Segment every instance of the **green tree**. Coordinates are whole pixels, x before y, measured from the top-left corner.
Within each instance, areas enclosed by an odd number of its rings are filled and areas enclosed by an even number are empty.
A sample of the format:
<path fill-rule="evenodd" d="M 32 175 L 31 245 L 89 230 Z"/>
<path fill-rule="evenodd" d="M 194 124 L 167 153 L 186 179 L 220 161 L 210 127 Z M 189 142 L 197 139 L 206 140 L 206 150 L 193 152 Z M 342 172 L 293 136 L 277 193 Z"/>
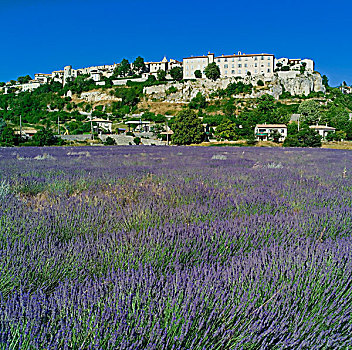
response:
<path fill-rule="evenodd" d="M 133 140 L 133 141 L 135 144 L 136 145 L 140 145 L 141 143 L 141 138 L 139 137 L 135 137 Z"/>
<path fill-rule="evenodd" d="M 171 128 L 174 133 L 172 136 L 172 142 L 177 145 L 188 145 L 194 143 L 201 143 L 204 139 L 205 135 L 203 126 L 201 120 L 197 116 L 195 112 L 189 109 L 185 109 L 180 111 L 172 121 Z"/>
<path fill-rule="evenodd" d="M 312 100 L 306 100 L 301 103 L 298 109 L 298 113 L 302 115 L 304 117 L 304 121 L 309 124 L 315 124 L 319 122 L 321 116 L 320 107 L 320 106 L 316 101 Z"/>
<path fill-rule="evenodd" d="M 281 135 L 279 131 L 275 129 L 275 130 L 272 131 L 269 136 L 269 139 L 276 143 L 279 143 L 280 141 Z"/>
<path fill-rule="evenodd" d="M 257 81 L 257 86 L 264 86 L 265 85 L 263 81 L 260 79 Z"/>
<path fill-rule="evenodd" d="M 133 71 L 138 74 L 139 74 L 145 71 L 145 64 L 144 59 L 140 56 L 138 56 L 133 63 Z"/>
<path fill-rule="evenodd" d="M 7 126 L 3 127 L 0 131 L 0 145 L 3 146 L 10 147 L 15 145 L 16 143 L 17 145 L 17 138 L 14 132 L 14 130 L 6 125 Z"/>
<path fill-rule="evenodd" d="M 127 59 L 123 59 L 119 65 L 117 67 L 117 74 L 124 77 L 130 74 L 131 70 L 130 64 L 128 60 Z"/>
<path fill-rule="evenodd" d="M 300 68 L 300 74 L 303 74 L 306 70 L 306 64 L 307 66 L 306 62 L 302 62 Z"/>
<path fill-rule="evenodd" d="M 34 145 L 39 146 L 48 146 L 55 145 L 59 143 L 59 140 L 53 133 L 50 129 L 44 127 L 40 130 L 32 137 L 32 141 Z"/>
<path fill-rule="evenodd" d="M 153 74 L 150 74 L 148 77 L 147 81 L 148 83 L 152 83 L 156 82 L 157 79 L 156 78 Z"/>
<path fill-rule="evenodd" d="M 203 96 L 201 92 L 198 92 L 196 96 L 197 97 L 192 98 L 188 106 L 189 108 L 194 109 L 201 109 L 206 107 L 206 100 L 205 96 Z"/>
<path fill-rule="evenodd" d="M 202 72 L 200 70 L 196 70 L 194 73 L 195 77 L 198 78 L 202 78 Z"/>
<path fill-rule="evenodd" d="M 170 70 L 170 76 L 171 76 L 173 80 L 180 81 L 183 79 L 183 69 L 180 67 L 175 67 Z"/>
<path fill-rule="evenodd" d="M 283 144 L 284 147 L 321 147 L 321 137 L 317 132 L 312 129 L 308 127 L 305 128 L 300 130 L 297 134 L 292 136 L 288 136 L 285 140 Z"/>
<path fill-rule="evenodd" d="M 238 138 L 237 133 L 236 135 L 237 128 L 235 123 L 228 119 L 223 119 L 221 123 L 217 126 L 215 133 L 215 135 L 219 138 L 229 140 L 237 140 Z"/>
<path fill-rule="evenodd" d="M 236 110 L 236 108 L 234 104 L 234 100 L 232 98 L 224 104 L 222 108 L 223 111 L 226 116 L 230 118 L 233 116 Z"/>
<path fill-rule="evenodd" d="M 328 80 L 329 82 L 329 80 L 327 76 L 325 75 L 323 75 L 322 78 L 322 84 L 327 88 L 329 88 Z"/>
<path fill-rule="evenodd" d="M 326 122 L 330 124 L 328 125 L 336 128 L 336 129 L 344 131 L 347 131 L 349 126 L 350 121 L 349 118 L 349 112 L 342 106 L 338 106 L 332 105 L 329 109 L 326 114 L 327 118 Z"/>
<path fill-rule="evenodd" d="M 27 75 L 25 76 L 18 77 L 17 81 L 21 84 L 25 84 L 29 82 L 29 81 L 33 79 L 28 75 Z"/>
<path fill-rule="evenodd" d="M 219 66 L 217 66 L 215 62 L 208 64 L 204 71 L 205 76 L 209 79 L 214 81 L 220 78 L 220 70 Z"/>
<path fill-rule="evenodd" d="M 157 72 L 157 79 L 160 81 L 165 81 L 166 79 L 166 71 L 161 69 L 160 68 Z"/>
<path fill-rule="evenodd" d="M 275 109 L 275 100 L 273 96 L 266 94 L 257 99 L 257 111 L 260 116 L 265 119 L 264 122 L 272 122 L 271 117 Z"/>
<path fill-rule="evenodd" d="M 109 136 L 108 136 L 105 141 L 104 144 L 108 146 L 115 145 L 116 145 L 116 143 L 115 139 Z"/>
<path fill-rule="evenodd" d="M 333 132 L 329 132 L 326 137 L 326 140 L 329 141 L 340 141 L 345 140 L 347 135 L 346 134 L 344 131 L 338 130 L 340 131 Z"/>

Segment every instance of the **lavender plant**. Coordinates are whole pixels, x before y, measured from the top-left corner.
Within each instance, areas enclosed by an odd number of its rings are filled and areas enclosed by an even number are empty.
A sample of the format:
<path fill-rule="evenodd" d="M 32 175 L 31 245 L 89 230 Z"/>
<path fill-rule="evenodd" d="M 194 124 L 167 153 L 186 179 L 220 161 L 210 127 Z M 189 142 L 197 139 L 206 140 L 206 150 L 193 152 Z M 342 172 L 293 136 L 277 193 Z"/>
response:
<path fill-rule="evenodd" d="M 15 155 L 8 149 L 1 150 L 0 167 L 2 183 L 6 184 L 0 203 L 0 349 L 347 349 L 352 348 L 352 238 L 352 178 L 348 177 L 351 154 L 336 150 L 302 150 L 223 147 L 221 157 L 213 148 L 171 147 L 138 147 L 71 148 L 20 148 Z"/>

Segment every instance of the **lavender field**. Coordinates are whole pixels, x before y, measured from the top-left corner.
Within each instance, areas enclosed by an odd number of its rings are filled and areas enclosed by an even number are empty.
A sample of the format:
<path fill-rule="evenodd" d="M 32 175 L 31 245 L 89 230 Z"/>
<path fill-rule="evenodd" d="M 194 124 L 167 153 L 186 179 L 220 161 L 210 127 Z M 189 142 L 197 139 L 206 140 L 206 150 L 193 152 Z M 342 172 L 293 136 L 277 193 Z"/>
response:
<path fill-rule="evenodd" d="M 352 349 L 352 153 L 337 150 L 315 149 L 285 149 L 218 147 L 135 147 L 61 148 L 0 149 L 0 349 L 263 349 Z"/>

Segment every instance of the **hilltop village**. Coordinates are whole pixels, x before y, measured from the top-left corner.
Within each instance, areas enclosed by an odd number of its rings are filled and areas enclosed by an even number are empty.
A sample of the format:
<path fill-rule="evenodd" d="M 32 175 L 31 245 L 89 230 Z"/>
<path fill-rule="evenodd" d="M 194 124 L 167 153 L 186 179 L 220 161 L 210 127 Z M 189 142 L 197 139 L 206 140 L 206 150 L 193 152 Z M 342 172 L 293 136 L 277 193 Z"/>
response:
<path fill-rule="evenodd" d="M 309 72 L 314 72 L 314 61 L 310 59 L 300 59 L 278 58 L 277 60 L 273 54 L 246 54 L 239 51 L 237 54 L 216 56 L 212 53 L 202 56 L 192 56 L 183 59 L 183 62 L 173 59 L 168 60 L 165 56 L 160 62 L 144 62 L 144 58 L 138 57 L 134 63 L 130 63 L 125 59 L 119 64 L 104 65 L 73 69 L 71 65 L 66 66 L 61 70 L 57 70 L 50 73 L 36 73 L 33 79 L 29 79 L 22 83 L 19 81 L 11 81 L 6 83 L 2 88 L 6 94 L 13 89 L 20 91 L 32 91 L 42 85 L 52 81 L 59 82 L 64 85 L 69 81 L 81 75 L 87 75 L 99 86 L 105 85 L 105 79 L 113 79 L 113 85 L 121 85 L 123 82 L 118 81 L 119 78 L 125 78 L 130 75 L 139 81 L 146 81 L 151 74 L 158 78 L 158 72 L 162 71 L 166 73 L 166 78 L 171 78 L 170 73 L 177 68 L 182 70 L 183 79 L 188 80 L 198 78 L 205 78 L 204 71 L 207 66 L 212 63 L 216 63 L 219 67 L 220 71 L 220 78 L 231 78 L 229 77 L 245 78 L 249 76 L 255 76 L 269 79 L 273 77 L 275 72 L 299 72 L 303 70 Z"/>
<path fill-rule="evenodd" d="M 36 73 L 33 80 L 29 75 L 0 84 L 0 116 L 2 124 L 12 128 L 15 136 L 30 143 L 37 138 L 36 134 L 44 128 L 69 143 L 106 142 L 113 144 L 191 144 L 205 141 L 258 143 L 265 142 L 286 143 L 295 146 L 302 145 L 302 130 L 308 130 L 311 136 L 319 135 L 315 143 L 321 145 L 321 141 L 331 141 L 352 140 L 352 114 L 351 88 L 345 83 L 338 89 L 329 87 L 327 78 L 315 70 L 315 62 L 308 58 L 276 58 L 274 54 L 247 54 L 240 52 L 234 54 L 217 56 L 210 52 L 206 55 L 185 57 L 182 61 L 165 58 L 157 62 L 146 62 L 139 56 L 132 63 L 125 59 L 118 63 L 76 69 L 69 65 L 49 73 Z M 178 123 L 184 124 L 189 115 L 183 114 L 187 108 L 199 124 L 199 137 L 194 139 L 178 138 Z M 0 144 L 7 143 L 0 140 Z"/>

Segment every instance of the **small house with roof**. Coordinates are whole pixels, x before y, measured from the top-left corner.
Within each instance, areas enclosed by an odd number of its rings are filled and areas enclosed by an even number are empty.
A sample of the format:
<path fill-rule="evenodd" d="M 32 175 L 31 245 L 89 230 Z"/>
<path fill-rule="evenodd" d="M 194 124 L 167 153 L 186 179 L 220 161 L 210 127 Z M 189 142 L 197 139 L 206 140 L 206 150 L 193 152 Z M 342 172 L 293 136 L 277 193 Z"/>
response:
<path fill-rule="evenodd" d="M 254 132 L 255 136 L 258 141 L 268 141 L 271 137 L 271 135 L 278 133 L 280 134 L 279 141 L 283 142 L 287 136 L 287 126 L 284 124 L 257 124 Z"/>
<path fill-rule="evenodd" d="M 309 128 L 315 130 L 321 136 L 323 140 L 326 140 L 327 135 L 330 133 L 334 133 L 336 130 L 335 128 L 327 126 L 328 125 L 311 125 L 313 126 L 309 126 Z"/>

